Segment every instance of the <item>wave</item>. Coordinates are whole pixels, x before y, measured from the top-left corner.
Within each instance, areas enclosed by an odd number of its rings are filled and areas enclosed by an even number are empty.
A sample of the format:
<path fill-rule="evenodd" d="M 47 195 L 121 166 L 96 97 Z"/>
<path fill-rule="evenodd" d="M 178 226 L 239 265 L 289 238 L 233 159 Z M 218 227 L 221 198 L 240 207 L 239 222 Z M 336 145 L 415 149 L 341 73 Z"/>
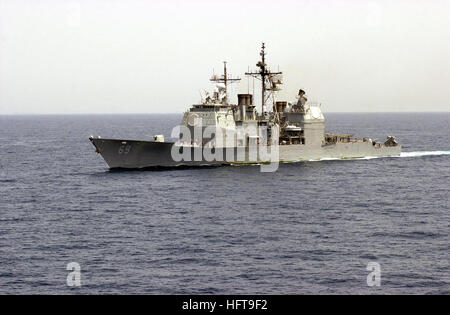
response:
<path fill-rule="evenodd" d="M 419 151 L 415 152 L 402 152 L 399 157 L 419 157 L 423 156 L 442 155 L 450 155 L 450 151 Z"/>
<path fill-rule="evenodd" d="M 398 156 L 381 156 L 377 157 L 373 156 L 360 157 L 350 158 L 326 158 L 308 160 L 311 162 L 316 161 L 325 161 L 346 160 L 368 160 L 380 158 L 388 158 L 393 157 L 391 158 L 413 157 L 434 156 L 443 155 L 450 155 L 450 151 L 417 151 L 415 152 L 403 152 Z"/>

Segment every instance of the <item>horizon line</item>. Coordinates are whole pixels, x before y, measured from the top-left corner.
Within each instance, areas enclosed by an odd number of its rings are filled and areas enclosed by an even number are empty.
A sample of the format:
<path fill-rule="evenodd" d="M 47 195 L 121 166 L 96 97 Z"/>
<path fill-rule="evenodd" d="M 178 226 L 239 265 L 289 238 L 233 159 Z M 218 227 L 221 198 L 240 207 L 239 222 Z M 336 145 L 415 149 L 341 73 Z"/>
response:
<path fill-rule="evenodd" d="M 183 112 L 146 112 L 128 112 L 118 113 L 96 112 L 94 113 L 0 113 L 0 116 L 50 116 L 52 115 L 57 116 L 94 115 L 177 115 L 185 113 Z M 450 113 L 450 111 L 339 111 L 341 112 L 330 111 L 323 114 L 376 114 L 387 113 L 391 114 L 395 114 L 418 113 L 416 114 L 425 113 L 431 113 L 429 114 L 438 113 Z"/>

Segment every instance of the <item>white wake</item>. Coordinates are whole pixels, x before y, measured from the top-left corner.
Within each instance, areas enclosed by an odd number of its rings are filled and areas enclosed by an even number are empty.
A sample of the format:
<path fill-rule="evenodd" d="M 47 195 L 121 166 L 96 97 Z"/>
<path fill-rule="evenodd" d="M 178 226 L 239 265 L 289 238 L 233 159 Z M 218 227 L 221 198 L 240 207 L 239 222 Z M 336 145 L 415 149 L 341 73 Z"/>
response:
<path fill-rule="evenodd" d="M 416 152 L 401 152 L 400 156 L 398 157 L 419 157 L 423 156 L 442 155 L 450 155 L 450 151 L 418 151 Z"/>
<path fill-rule="evenodd" d="M 377 157 L 369 156 L 365 157 L 347 158 L 325 158 L 309 160 L 310 162 L 317 161 L 323 161 L 344 160 L 367 160 L 381 158 L 387 158 L 392 157 L 392 158 L 413 157 L 433 156 L 442 155 L 450 155 L 450 151 L 418 151 L 414 152 L 403 152 L 398 156 L 383 156 Z"/>

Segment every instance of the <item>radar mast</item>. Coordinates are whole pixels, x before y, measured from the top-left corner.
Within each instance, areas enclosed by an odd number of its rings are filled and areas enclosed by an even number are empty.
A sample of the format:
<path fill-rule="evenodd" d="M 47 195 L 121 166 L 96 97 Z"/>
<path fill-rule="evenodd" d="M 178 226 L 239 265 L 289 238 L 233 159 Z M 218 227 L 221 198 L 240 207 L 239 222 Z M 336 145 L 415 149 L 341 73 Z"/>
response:
<path fill-rule="evenodd" d="M 226 63 L 227 65 L 227 61 L 223 61 L 224 65 L 224 74 L 221 76 L 219 77 L 216 75 L 214 73 L 210 80 L 211 81 L 224 84 L 225 92 L 225 97 L 224 95 L 223 103 L 228 104 L 228 97 L 227 91 L 228 87 L 228 83 L 233 83 L 237 82 L 241 80 L 240 78 L 234 78 L 228 77 Z"/>
<path fill-rule="evenodd" d="M 276 84 L 281 84 L 281 79 L 282 72 L 270 72 L 265 62 L 265 44 L 263 41 L 260 54 L 261 60 L 256 65 L 261 70 L 252 72 L 247 72 L 244 74 L 249 75 L 261 80 L 262 84 L 262 115 L 266 115 L 267 111 L 266 106 L 266 91 L 276 91 Z M 272 85 L 270 88 L 266 88 L 266 83 L 270 83 Z M 269 82 L 265 81 L 269 78 Z"/>

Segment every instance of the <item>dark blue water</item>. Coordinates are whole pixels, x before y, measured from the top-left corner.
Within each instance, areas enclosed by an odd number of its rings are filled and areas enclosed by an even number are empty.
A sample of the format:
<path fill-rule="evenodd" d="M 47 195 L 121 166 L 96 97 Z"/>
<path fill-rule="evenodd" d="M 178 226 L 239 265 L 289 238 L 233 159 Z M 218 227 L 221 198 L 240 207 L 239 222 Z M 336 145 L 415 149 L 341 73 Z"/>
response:
<path fill-rule="evenodd" d="M 396 135 L 407 153 L 398 158 L 310 162 L 283 164 L 276 173 L 261 173 L 259 166 L 248 166 L 158 171 L 111 172 L 87 139 L 91 135 L 145 139 L 162 132 L 169 138 L 171 129 L 180 121 L 181 115 L 0 116 L 0 293 L 73 293 L 222 294 L 353 293 L 406 294 L 427 293 L 450 294 L 450 241 L 449 182 L 450 174 L 449 113 L 438 114 L 328 114 L 328 131 L 347 132 L 382 140 L 388 135 Z M 66 264 L 77 261 L 81 266 L 82 287 L 72 289 L 66 285 Z M 367 262 L 378 262 L 381 267 L 381 287 L 367 287 Z"/>

